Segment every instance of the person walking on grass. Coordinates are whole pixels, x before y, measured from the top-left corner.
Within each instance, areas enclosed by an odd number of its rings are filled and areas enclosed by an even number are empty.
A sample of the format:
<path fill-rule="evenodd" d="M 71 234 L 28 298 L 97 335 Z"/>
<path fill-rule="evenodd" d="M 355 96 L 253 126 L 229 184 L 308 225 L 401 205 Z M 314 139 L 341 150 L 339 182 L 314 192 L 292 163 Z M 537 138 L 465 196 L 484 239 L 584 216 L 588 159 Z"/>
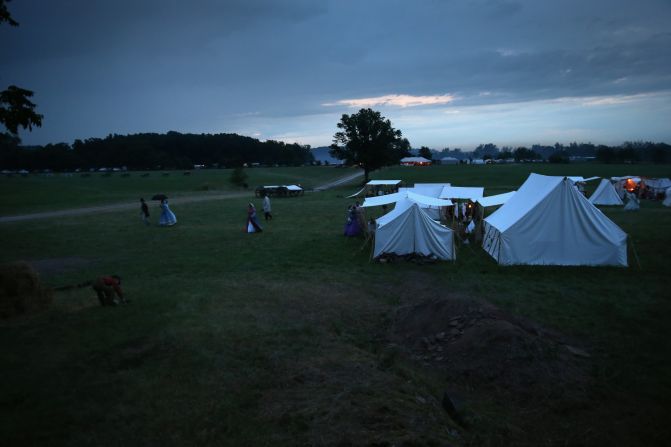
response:
<path fill-rule="evenodd" d="M 141 206 L 141 217 L 145 225 L 149 226 L 150 222 L 149 218 L 150 218 L 149 210 L 148 206 L 145 201 L 144 198 L 140 198 Z"/>
<path fill-rule="evenodd" d="M 274 219 L 271 213 L 271 205 L 269 197 L 267 193 L 264 193 L 263 206 L 264 216 L 266 221 Z"/>

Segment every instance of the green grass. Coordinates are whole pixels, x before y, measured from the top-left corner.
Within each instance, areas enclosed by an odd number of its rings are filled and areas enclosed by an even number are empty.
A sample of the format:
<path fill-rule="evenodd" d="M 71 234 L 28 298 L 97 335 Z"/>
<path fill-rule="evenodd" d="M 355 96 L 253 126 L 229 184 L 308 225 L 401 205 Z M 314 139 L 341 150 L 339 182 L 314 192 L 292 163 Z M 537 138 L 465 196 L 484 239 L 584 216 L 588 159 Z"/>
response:
<path fill-rule="evenodd" d="M 630 251 L 631 268 L 498 267 L 479 247 L 460 247 L 457 262 L 431 265 L 369 263 L 361 240 L 342 237 L 347 198 L 357 186 L 273 201 L 275 220 L 260 234 L 243 234 L 248 197 L 173 206 L 180 224 L 172 228 L 144 227 L 134 211 L 0 225 L 0 261 L 81 257 L 90 262 L 80 269 L 55 271 L 44 278 L 49 285 L 72 284 L 105 273 L 120 273 L 132 305 L 118 308 L 100 308 L 90 289 L 59 292 L 49 312 L 0 323 L 0 437 L 6 445 L 254 445 L 410 444 L 557 445 L 568 443 L 595 445 L 660 445 L 670 436 L 666 404 L 671 400 L 671 319 L 666 261 L 671 243 L 671 210 L 645 200 L 638 214 L 610 208 L 604 211 L 630 235 L 642 264 L 639 270 Z M 488 300 L 507 310 L 535 320 L 580 341 L 592 355 L 590 374 L 593 380 L 579 407 L 562 412 L 552 401 L 540 409 L 523 409 L 474 390 L 469 394 L 476 417 L 470 430 L 459 430 L 439 406 L 446 379 L 409 361 L 389 359 L 384 352 L 384 334 L 397 307 L 431 298 L 455 295 Z M 391 168 L 375 173 L 375 177 L 485 187 L 488 195 L 521 185 L 528 172 L 579 175 L 668 175 L 666 166 L 520 165 L 516 166 L 456 166 L 421 168 Z M 34 198 L 29 207 L 14 209 L 3 192 L 2 206 L 11 214 L 66 205 L 71 190 L 54 188 L 47 182 L 27 185 L 12 177 L 18 196 Z M 134 181 L 136 186 L 123 191 L 96 191 L 95 198 L 119 200 L 136 197 L 144 179 L 74 178 L 54 181 L 73 181 L 75 190 L 88 181 Z M 169 179 L 173 191 L 191 192 L 196 181 L 172 174 Z M 257 169 L 258 178 L 273 179 L 274 170 Z M 320 183 L 325 171 L 300 175 Z M 42 188 L 49 201 L 37 200 Z"/>
<path fill-rule="evenodd" d="M 122 172 L 109 173 L 109 177 L 102 173 L 66 174 L 33 174 L 26 176 L 0 177 L 0 215 L 5 215 L 82 207 L 130 201 L 137 202 L 140 196 L 148 200 L 153 194 L 162 193 L 172 197 L 241 191 L 230 180 L 232 169 L 191 170 L 189 175 L 184 175 L 184 171 L 148 171 L 128 172 L 126 177 Z M 251 190 L 260 185 L 275 184 L 300 184 L 307 190 L 352 172 L 345 169 L 335 169 L 331 167 L 291 167 L 283 168 L 244 169 L 248 176 L 247 182 Z"/>

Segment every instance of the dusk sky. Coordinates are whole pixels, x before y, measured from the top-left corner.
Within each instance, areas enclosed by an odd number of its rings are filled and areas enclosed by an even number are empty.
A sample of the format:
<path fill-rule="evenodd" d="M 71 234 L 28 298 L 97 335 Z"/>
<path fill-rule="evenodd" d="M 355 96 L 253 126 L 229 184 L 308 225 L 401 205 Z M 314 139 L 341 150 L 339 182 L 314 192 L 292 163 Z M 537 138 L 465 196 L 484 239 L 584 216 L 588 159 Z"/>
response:
<path fill-rule="evenodd" d="M 12 84 L 35 91 L 34 101 L 44 116 L 42 128 L 19 132 L 24 144 L 45 144 L 117 134 L 148 132 L 237 133 L 257 138 L 320 146 L 329 145 L 341 115 L 367 106 L 379 111 L 417 147 L 473 149 L 477 144 L 492 142 L 502 146 L 580 142 L 611 144 L 640 140 L 671 143 L 671 1 L 667 0 L 406 0 L 195 0 L 191 2 L 167 0 L 12 0 L 7 6 L 20 27 L 0 26 L 0 90 Z"/>

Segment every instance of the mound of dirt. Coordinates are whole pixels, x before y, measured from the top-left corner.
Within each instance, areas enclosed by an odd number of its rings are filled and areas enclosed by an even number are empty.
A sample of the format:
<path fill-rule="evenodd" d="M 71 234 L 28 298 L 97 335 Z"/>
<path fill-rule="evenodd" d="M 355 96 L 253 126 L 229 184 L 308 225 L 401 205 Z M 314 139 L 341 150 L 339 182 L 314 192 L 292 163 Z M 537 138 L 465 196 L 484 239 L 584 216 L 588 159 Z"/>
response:
<path fill-rule="evenodd" d="M 39 276 L 35 270 L 27 263 L 24 262 L 8 263 L 0 265 L 0 319 L 5 319 L 24 314 L 37 312 L 46 308 L 50 305 L 53 299 L 53 294 L 51 289 L 43 286 Z"/>
<path fill-rule="evenodd" d="M 400 309 L 391 328 L 390 339 L 412 358 L 425 364 L 446 371 L 449 382 L 466 384 L 470 389 L 485 390 L 489 389 L 506 390 L 522 399 L 562 395 L 583 387 L 587 380 L 588 354 L 560 334 L 527 320 L 509 315 L 492 305 L 463 299 L 442 299 L 405 307 Z"/>

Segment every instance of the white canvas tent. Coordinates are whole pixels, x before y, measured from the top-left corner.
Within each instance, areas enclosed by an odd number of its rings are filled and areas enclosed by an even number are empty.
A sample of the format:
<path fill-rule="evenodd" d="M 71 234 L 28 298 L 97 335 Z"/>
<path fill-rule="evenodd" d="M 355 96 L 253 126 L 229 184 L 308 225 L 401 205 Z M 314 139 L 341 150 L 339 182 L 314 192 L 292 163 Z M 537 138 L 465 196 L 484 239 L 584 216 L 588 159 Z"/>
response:
<path fill-rule="evenodd" d="M 419 204 L 408 198 L 397 202 L 394 210 L 383 216 L 377 220 L 373 257 L 378 257 L 386 253 L 401 255 L 416 253 L 426 256 L 434 256 L 442 260 L 456 260 L 454 245 L 454 234 L 451 229 L 442 225 L 435 221 L 421 208 Z"/>
<path fill-rule="evenodd" d="M 451 186 L 451 183 L 415 183 L 412 188 L 401 188 L 398 190 L 406 189 L 410 190 L 415 193 L 423 195 L 432 197 L 439 198 L 443 188 Z"/>
<path fill-rule="evenodd" d="M 602 179 L 596 190 L 594 192 L 590 197 L 589 200 L 592 204 L 596 205 L 611 206 L 619 206 L 624 205 L 611 182 L 607 179 Z"/>
<path fill-rule="evenodd" d="M 662 203 L 663 205 L 667 207 L 671 207 L 671 187 L 667 189 L 665 193 L 665 198 Z"/>
<path fill-rule="evenodd" d="M 422 157 L 405 157 L 400 160 L 400 164 L 404 166 L 423 165 L 429 165 L 433 162 L 432 161 L 426 158 Z"/>
<path fill-rule="evenodd" d="M 671 187 L 671 179 L 667 178 L 652 178 L 648 179 L 643 179 L 644 185 L 655 195 L 664 191 Z"/>
<path fill-rule="evenodd" d="M 511 199 L 485 220 L 483 247 L 499 264 L 506 265 L 526 264 L 535 265 L 586 265 L 595 266 L 606 265 L 627 266 L 627 235 L 573 187 L 572 182 L 566 178 L 531 174 Z"/>
<path fill-rule="evenodd" d="M 601 178 L 597 176 L 586 178 L 585 178 L 581 176 L 567 176 L 568 179 L 575 183 L 583 183 L 595 180 Z"/>
<path fill-rule="evenodd" d="M 403 201 L 407 199 L 420 205 L 426 207 L 436 207 L 451 206 L 452 202 L 449 200 L 440 199 L 415 193 L 407 188 L 402 188 L 399 192 L 382 196 L 372 197 L 366 198 L 361 206 L 368 207 L 386 205 Z"/>
<path fill-rule="evenodd" d="M 484 187 L 465 187 L 445 186 L 439 196 L 439 198 L 448 199 L 469 199 L 473 201 L 483 197 L 484 193 Z"/>

